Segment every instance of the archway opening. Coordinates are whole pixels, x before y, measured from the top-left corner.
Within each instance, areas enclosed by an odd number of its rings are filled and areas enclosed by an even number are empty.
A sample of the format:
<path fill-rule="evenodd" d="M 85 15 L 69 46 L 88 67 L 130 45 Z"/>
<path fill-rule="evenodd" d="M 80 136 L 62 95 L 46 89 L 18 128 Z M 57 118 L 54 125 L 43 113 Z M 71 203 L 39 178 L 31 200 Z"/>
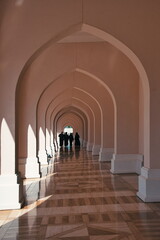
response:
<path fill-rule="evenodd" d="M 64 129 L 65 134 L 67 132 L 68 136 L 70 133 L 73 133 L 73 127 L 68 125 L 69 126 L 65 126 Z"/>

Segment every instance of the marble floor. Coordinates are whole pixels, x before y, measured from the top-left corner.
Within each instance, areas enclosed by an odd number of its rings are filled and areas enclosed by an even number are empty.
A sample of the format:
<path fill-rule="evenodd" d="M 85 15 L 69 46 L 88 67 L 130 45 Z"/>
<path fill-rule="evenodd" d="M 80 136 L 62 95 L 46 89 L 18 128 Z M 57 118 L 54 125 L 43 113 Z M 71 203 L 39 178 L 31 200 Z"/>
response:
<path fill-rule="evenodd" d="M 33 240 L 51 239 L 58 240 L 60 239 L 67 240 L 152 240 L 160 239 L 160 203 L 144 203 L 136 196 L 138 175 L 134 174 L 126 174 L 114 175 L 110 173 L 110 163 L 99 163 L 98 156 L 94 157 L 88 152 L 84 150 L 67 149 L 56 154 L 54 164 L 43 169 L 43 177 L 40 179 L 35 179 L 25 180 L 24 183 L 26 194 L 26 202 L 21 210 L 0 211 L 0 240 L 28 239 Z"/>

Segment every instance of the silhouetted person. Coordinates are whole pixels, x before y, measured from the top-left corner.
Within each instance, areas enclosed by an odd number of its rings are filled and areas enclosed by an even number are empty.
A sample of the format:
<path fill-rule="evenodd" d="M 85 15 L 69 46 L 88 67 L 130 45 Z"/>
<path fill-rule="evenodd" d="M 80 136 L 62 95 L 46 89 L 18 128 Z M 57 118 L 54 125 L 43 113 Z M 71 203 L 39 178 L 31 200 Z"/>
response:
<path fill-rule="evenodd" d="M 80 147 L 80 142 L 79 138 L 81 137 L 79 135 L 76 131 L 75 138 L 75 147 Z"/>
<path fill-rule="evenodd" d="M 62 131 L 59 135 L 59 144 L 61 148 L 63 145 L 64 135 Z"/>
<path fill-rule="evenodd" d="M 68 146 L 68 141 L 69 137 L 67 133 L 67 131 L 64 135 L 65 148 L 66 147 Z"/>
<path fill-rule="evenodd" d="M 69 137 L 70 147 L 72 147 L 72 143 L 74 139 L 74 138 L 72 133 L 70 133 Z"/>

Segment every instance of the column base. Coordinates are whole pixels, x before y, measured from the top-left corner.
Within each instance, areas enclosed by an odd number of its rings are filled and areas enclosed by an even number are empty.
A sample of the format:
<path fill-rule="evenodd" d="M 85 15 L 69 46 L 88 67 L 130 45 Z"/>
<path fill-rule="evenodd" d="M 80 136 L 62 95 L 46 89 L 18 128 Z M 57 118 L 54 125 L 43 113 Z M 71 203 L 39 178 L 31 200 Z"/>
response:
<path fill-rule="evenodd" d="M 99 155 L 100 150 L 101 146 L 99 145 L 93 145 L 92 150 L 92 155 Z"/>
<path fill-rule="evenodd" d="M 23 197 L 23 183 L 20 177 L 20 176 L 16 175 L 1 175 L 0 178 L 0 191 L 1 195 L 0 200 L 0 210 L 19 209 L 20 209 L 22 205 L 24 200 Z"/>
<path fill-rule="evenodd" d="M 48 159 L 47 154 L 45 150 L 39 150 L 38 157 L 39 161 L 41 165 L 45 165 L 48 164 Z"/>
<path fill-rule="evenodd" d="M 20 158 L 19 161 L 19 171 L 21 172 L 21 176 L 24 178 L 39 178 L 41 177 L 40 170 L 40 163 L 39 165 L 38 160 L 35 156 L 35 158 L 30 158 L 31 157 L 27 158 Z"/>
<path fill-rule="evenodd" d="M 139 191 L 137 192 L 137 196 L 145 202 L 160 202 L 160 169 L 149 169 L 144 167 L 143 166 L 141 170 L 141 174 L 139 177 L 138 187 Z"/>
<path fill-rule="evenodd" d="M 93 147 L 93 144 L 91 143 L 87 143 L 87 151 L 91 152 Z"/>
<path fill-rule="evenodd" d="M 101 148 L 99 154 L 99 161 L 111 161 L 114 151 L 114 148 Z"/>
<path fill-rule="evenodd" d="M 139 154 L 113 154 L 113 157 L 111 161 L 111 171 L 113 174 L 122 173 L 135 173 L 140 174 L 143 160 L 143 155 Z"/>
<path fill-rule="evenodd" d="M 83 148 L 86 148 L 87 146 L 87 141 L 85 140 L 83 140 L 82 145 Z"/>
<path fill-rule="evenodd" d="M 54 140 L 54 149 L 56 153 L 58 150 L 58 144 L 56 140 Z"/>
<path fill-rule="evenodd" d="M 49 146 L 47 147 L 46 148 L 46 152 L 48 156 L 52 156 L 52 150 L 50 146 Z"/>
<path fill-rule="evenodd" d="M 49 164 L 51 165 L 42 165 L 41 168 L 41 173 L 42 177 L 48 176 L 48 175 L 53 173 L 54 171 L 54 164 Z"/>
<path fill-rule="evenodd" d="M 55 153 L 55 150 L 53 144 L 51 147 L 51 156 L 53 157 Z"/>

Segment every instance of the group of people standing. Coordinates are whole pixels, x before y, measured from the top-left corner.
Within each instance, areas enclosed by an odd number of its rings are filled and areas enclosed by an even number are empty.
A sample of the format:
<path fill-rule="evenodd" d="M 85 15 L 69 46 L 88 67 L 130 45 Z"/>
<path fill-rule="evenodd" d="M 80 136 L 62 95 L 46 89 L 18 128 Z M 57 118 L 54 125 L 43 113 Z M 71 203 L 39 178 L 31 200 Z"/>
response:
<path fill-rule="evenodd" d="M 71 132 L 69 136 L 67 132 L 63 133 L 62 131 L 59 135 L 59 143 L 60 147 L 64 147 L 63 146 L 67 147 L 69 143 L 70 147 L 72 147 L 73 142 L 75 139 L 75 147 L 80 147 L 80 137 L 77 131 L 74 138 L 73 133 L 72 134 Z"/>

